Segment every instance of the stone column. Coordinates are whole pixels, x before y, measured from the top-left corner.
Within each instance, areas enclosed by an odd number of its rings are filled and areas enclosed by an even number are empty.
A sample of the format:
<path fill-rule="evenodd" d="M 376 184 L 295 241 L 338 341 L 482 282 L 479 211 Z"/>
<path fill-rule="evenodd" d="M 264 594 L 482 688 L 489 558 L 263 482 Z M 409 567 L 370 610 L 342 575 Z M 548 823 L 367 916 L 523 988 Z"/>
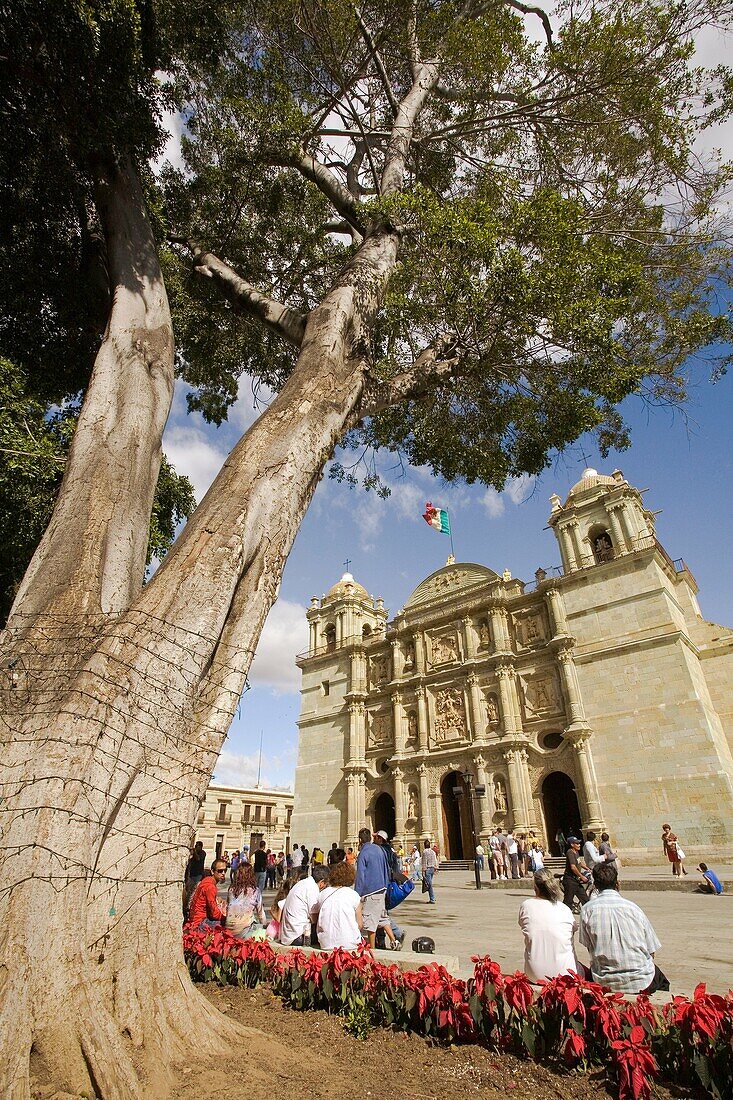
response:
<path fill-rule="evenodd" d="M 506 736 L 512 736 L 517 732 L 514 708 L 512 698 L 512 691 L 514 675 L 514 667 L 503 663 L 496 668 L 499 685 L 500 716 L 502 733 Z"/>
<path fill-rule="evenodd" d="M 395 835 L 402 840 L 404 838 L 405 824 L 404 785 L 404 775 L 402 771 L 398 766 L 393 769 L 395 812 L 395 827 L 396 831 Z"/>
<path fill-rule="evenodd" d="M 577 520 L 571 520 L 568 524 L 568 532 L 570 541 L 573 547 L 574 553 L 579 567 L 584 567 L 587 563 L 588 553 L 584 553 L 583 548 L 581 544 L 579 532 L 579 525 Z"/>
<path fill-rule="evenodd" d="M 510 651 L 509 634 L 507 623 L 507 613 L 505 608 L 499 604 L 493 604 L 490 608 L 491 630 L 494 643 L 494 653 L 505 653 Z"/>
<path fill-rule="evenodd" d="M 529 768 L 529 757 L 526 749 L 519 749 L 521 774 L 525 790 L 525 803 L 527 818 L 527 828 L 533 828 L 536 824 L 534 810 L 534 803 L 532 792 L 531 778 Z"/>
<path fill-rule="evenodd" d="M 621 504 L 619 515 L 629 549 L 633 550 L 638 548 L 640 540 L 644 538 L 644 534 L 633 521 L 633 517 L 631 512 L 629 502 L 625 500 Z M 648 538 L 648 532 L 646 534 Z"/>
<path fill-rule="evenodd" d="M 548 588 L 546 595 L 547 604 L 549 609 L 554 636 L 563 636 L 568 634 L 568 626 L 565 611 L 565 606 L 563 597 L 561 593 L 555 586 Z"/>
<path fill-rule="evenodd" d="M 349 723 L 349 747 L 348 760 L 349 764 L 355 764 L 363 761 L 365 755 L 364 751 L 365 747 L 363 734 L 364 720 L 364 704 L 360 702 L 353 702 L 348 705 Z"/>
<path fill-rule="evenodd" d="M 570 646 L 558 651 L 557 657 L 565 697 L 567 705 L 570 728 L 586 728 L 586 720 L 582 702 L 575 664 Z"/>
<path fill-rule="evenodd" d="M 395 693 L 392 697 L 394 740 L 395 753 L 398 757 L 404 754 L 406 737 L 404 709 L 402 703 L 402 698 L 399 693 Z"/>
<path fill-rule="evenodd" d="M 357 781 L 356 790 L 357 788 L 357 821 L 360 829 L 366 824 L 365 796 L 366 778 L 365 773 L 358 773 L 356 777 Z"/>
<path fill-rule="evenodd" d="M 562 526 L 558 525 L 557 530 L 559 544 L 566 566 L 567 572 L 574 572 L 580 567 L 580 563 L 577 557 L 574 544 L 570 534 L 569 523 Z"/>
<path fill-rule="evenodd" d="M 492 825 L 491 816 L 491 803 L 489 795 L 487 776 L 485 768 L 486 762 L 483 756 L 480 754 L 473 759 L 476 776 L 476 786 L 484 786 L 485 794 L 477 796 L 479 815 L 479 832 L 482 841 L 487 841 L 490 834 Z"/>
<path fill-rule="evenodd" d="M 590 829 L 599 833 L 605 831 L 605 824 L 603 820 L 596 776 L 590 746 L 590 731 L 571 739 L 576 754 L 581 785 L 581 814 L 584 819 L 583 828 Z"/>
<path fill-rule="evenodd" d="M 418 674 L 423 674 L 425 670 L 425 659 L 423 639 L 422 634 L 418 632 L 413 637 L 415 656 L 415 672 Z"/>
<path fill-rule="evenodd" d="M 398 640 L 391 640 L 392 658 L 392 679 L 396 679 L 402 676 L 403 670 L 403 657 L 401 645 Z"/>
<path fill-rule="evenodd" d="M 351 773 L 346 776 L 347 792 L 347 825 L 346 829 L 347 839 L 347 844 L 355 846 L 358 840 L 358 833 L 360 826 L 358 819 L 358 775 Z"/>
<path fill-rule="evenodd" d="M 487 719 L 478 679 L 474 674 L 470 674 L 467 678 L 467 684 L 470 693 L 471 713 L 471 721 L 474 740 L 481 741 L 486 739 L 486 729 Z"/>
<path fill-rule="evenodd" d="M 528 815 L 525 803 L 525 784 L 522 772 L 527 763 L 522 760 L 521 752 L 515 749 L 511 749 L 503 755 L 507 766 L 509 783 L 509 797 L 514 831 L 528 829 Z"/>
<path fill-rule="evenodd" d="M 465 616 L 462 621 L 463 626 L 465 658 L 468 659 L 475 657 L 477 651 L 476 638 L 472 620 L 470 616 Z"/>
<path fill-rule="evenodd" d="M 608 503 L 606 508 L 614 546 L 615 554 L 622 555 L 627 552 L 628 548 L 624 531 L 623 531 L 619 516 L 619 511 L 624 508 L 622 502 Z"/>
<path fill-rule="evenodd" d="M 317 646 L 317 626 L 316 621 L 312 620 L 309 624 L 309 655 L 312 656 L 315 654 Z"/>
<path fill-rule="evenodd" d="M 336 647 L 340 647 L 343 639 L 343 632 L 342 615 L 339 611 L 335 616 L 335 639 Z"/>
<path fill-rule="evenodd" d="M 425 689 L 421 684 L 415 690 L 418 706 L 418 751 L 425 754 L 428 750 L 428 735 L 429 731 L 428 722 L 428 713 Z"/>
<path fill-rule="evenodd" d="M 420 803 L 420 834 L 422 839 L 428 839 L 432 836 L 430 805 L 428 782 L 428 770 L 425 764 L 423 763 L 418 766 L 417 771 L 419 779 Z"/>

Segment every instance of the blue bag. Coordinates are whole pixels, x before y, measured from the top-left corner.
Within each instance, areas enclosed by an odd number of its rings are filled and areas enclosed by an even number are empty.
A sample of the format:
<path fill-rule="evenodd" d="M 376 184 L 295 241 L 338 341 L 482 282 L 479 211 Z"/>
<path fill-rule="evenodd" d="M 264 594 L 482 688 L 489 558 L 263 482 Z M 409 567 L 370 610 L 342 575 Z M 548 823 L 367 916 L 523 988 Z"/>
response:
<path fill-rule="evenodd" d="M 409 879 L 401 884 L 390 882 L 387 887 L 385 903 L 388 911 L 397 907 L 414 889 L 414 883 Z"/>

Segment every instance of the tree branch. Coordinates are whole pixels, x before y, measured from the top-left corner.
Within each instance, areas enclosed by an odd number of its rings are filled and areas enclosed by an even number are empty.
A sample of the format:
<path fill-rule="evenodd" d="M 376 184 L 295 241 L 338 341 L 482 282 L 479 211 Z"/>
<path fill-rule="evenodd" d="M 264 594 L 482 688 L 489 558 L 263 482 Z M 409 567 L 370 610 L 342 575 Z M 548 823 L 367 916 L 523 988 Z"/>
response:
<path fill-rule="evenodd" d="M 465 358 L 458 339 L 454 334 L 444 333 L 438 336 L 419 355 L 409 370 L 388 380 L 379 380 L 368 374 L 358 412 L 359 418 L 371 416 L 400 403 L 425 397 L 434 392 L 438 387 L 456 377 Z"/>
<path fill-rule="evenodd" d="M 375 44 L 358 7 L 356 7 L 355 14 L 360 31 L 374 63 L 381 81 L 386 96 L 395 117 L 397 116 L 399 106 L 392 90 L 384 64 Z"/>
<path fill-rule="evenodd" d="M 535 5 L 522 3 L 520 0 L 505 0 L 506 5 L 524 14 L 530 14 L 535 15 L 541 20 L 547 40 L 548 46 L 554 48 L 553 31 L 548 14 L 541 8 Z"/>
<path fill-rule="evenodd" d="M 359 216 L 357 206 L 350 192 L 326 166 L 308 154 L 301 152 L 296 154 L 284 154 L 281 158 L 273 159 L 271 163 L 285 167 L 295 168 L 307 179 L 316 185 L 332 204 L 337 212 L 351 224 L 363 236 L 366 228 Z"/>
<path fill-rule="evenodd" d="M 242 278 L 227 264 L 212 253 L 205 250 L 196 242 L 183 238 L 171 238 L 175 243 L 184 244 L 192 255 L 193 269 L 197 274 L 211 278 L 226 298 L 236 309 L 257 319 L 268 328 L 296 347 L 300 347 L 305 330 L 306 316 L 264 295 Z"/>

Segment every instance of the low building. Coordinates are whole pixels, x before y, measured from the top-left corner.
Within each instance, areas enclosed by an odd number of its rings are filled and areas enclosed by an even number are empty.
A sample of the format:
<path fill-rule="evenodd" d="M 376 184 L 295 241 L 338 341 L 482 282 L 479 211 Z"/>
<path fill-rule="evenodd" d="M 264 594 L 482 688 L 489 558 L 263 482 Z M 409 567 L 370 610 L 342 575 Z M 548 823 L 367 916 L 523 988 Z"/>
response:
<path fill-rule="evenodd" d="M 588 469 L 563 501 L 553 494 L 549 523 L 558 541 L 562 567 L 538 571 L 530 584 L 480 564 L 452 562 L 421 582 L 394 618 L 347 572 L 322 600 L 314 597 L 309 608 L 310 648 L 298 661 L 302 674 L 299 755 L 295 782 L 294 837 L 306 845 L 355 842 L 362 824 L 384 829 L 405 843 L 437 838 L 445 858 L 467 858 L 496 826 L 535 831 L 556 854 L 570 830 L 607 828 L 623 857 L 662 860 L 661 823 L 669 822 L 686 850 L 719 859 L 733 853 L 733 630 L 703 620 L 697 601 L 695 579 L 683 560 L 673 560 L 656 537 L 654 515 L 619 470 L 608 476 Z"/>
<path fill-rule="evenodd" d="M 246 845 L 251 849 L 262 840 L 273 850 L 289 852 L 290 842 L 290 823 L 293 807 L 293 795 L 290 791 L 257 787 L 243 788 L 211 783 L 198 813 L 195 839 L 200 840 L 211 859 L 225 851 L 230 854 Z"/>

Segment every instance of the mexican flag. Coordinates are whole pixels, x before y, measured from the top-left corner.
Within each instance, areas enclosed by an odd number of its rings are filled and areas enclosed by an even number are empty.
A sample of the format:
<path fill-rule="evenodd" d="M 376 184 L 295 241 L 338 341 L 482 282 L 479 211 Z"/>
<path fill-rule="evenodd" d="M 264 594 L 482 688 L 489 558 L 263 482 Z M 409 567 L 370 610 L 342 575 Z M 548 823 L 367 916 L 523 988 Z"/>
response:
<path fill-rule="evenodd" d="M 448 512 L 443 509 L 435 507 L 431 502 L 426 502 L 426 510 L 423 517 L 427 523 L 437 531 L 449 535 L 451 534 L 450 522 Z"/>

